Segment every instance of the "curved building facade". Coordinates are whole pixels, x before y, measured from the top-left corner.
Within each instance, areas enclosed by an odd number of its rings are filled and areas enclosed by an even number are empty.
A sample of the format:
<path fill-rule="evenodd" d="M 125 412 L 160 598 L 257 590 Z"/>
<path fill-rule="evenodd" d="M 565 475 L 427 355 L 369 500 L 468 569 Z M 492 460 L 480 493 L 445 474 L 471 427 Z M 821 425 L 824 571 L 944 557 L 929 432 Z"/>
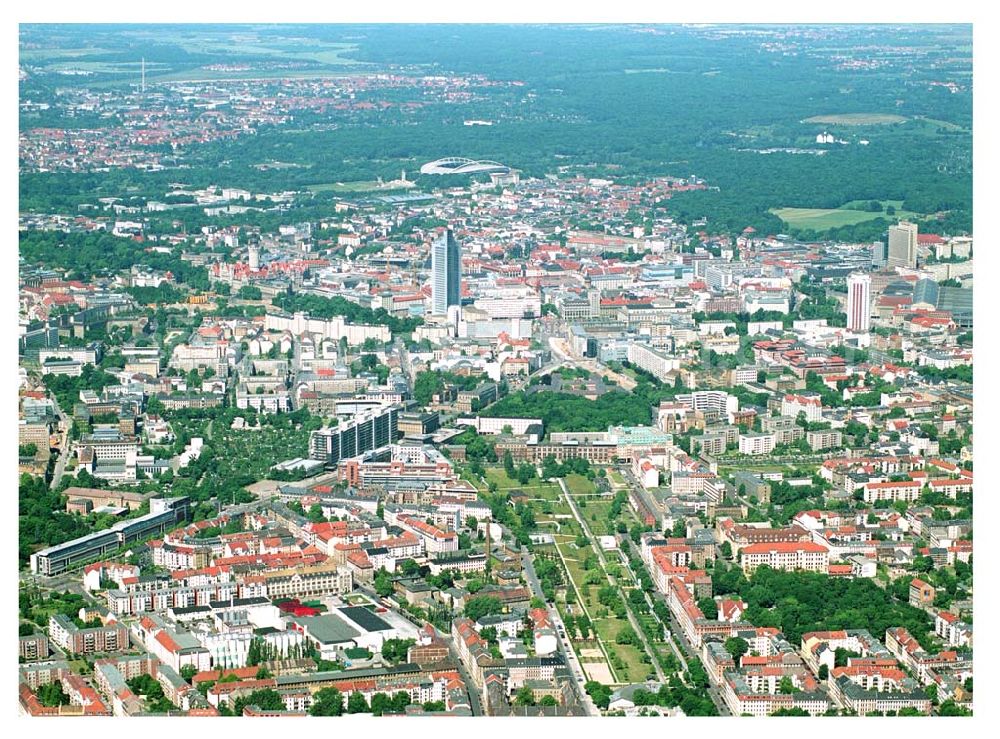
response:
<path fill-rule="evenodd" d="M 421 165 L 420 174 L 434 174 L 438 175 L 451 174 L 464 174 L 489 173 L 507 174 L 511 171 L 509 167 L 498 162 L 487 160 L 480 161 L 457 157 L 446 157 Z"/>

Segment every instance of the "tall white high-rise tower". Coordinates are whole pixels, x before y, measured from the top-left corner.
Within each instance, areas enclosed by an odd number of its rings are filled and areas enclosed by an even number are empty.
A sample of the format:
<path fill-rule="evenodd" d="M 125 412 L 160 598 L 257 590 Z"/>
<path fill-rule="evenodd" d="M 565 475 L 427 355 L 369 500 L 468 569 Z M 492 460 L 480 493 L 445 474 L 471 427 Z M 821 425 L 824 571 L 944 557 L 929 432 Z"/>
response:
<path fill-rule="evenodd" d="M 848 296 L 847 311 L 847 329 L 855 333 L 868 333 L 870 329 L 871 299 L 871 279 L 868 274 L 860 273 L 851 273 L 847 281 Z"/>
<path fill-rule="evenodd" d="M 890 268 L 900 266 L 914 269 L 917 265 L 918 228 L 916 224 L 904 221 L 888 228 L 888 248 L 887 263 Z"/>
<path fill-rule="evenodd" d="M 432 287 L 432 315 L 447 315 L 450 307 L 461 305 L 461 258 L 459 245 L 450 228 L 446 229 L 436 238 L 431 247 L 432 265 L 431 273 Z"/>

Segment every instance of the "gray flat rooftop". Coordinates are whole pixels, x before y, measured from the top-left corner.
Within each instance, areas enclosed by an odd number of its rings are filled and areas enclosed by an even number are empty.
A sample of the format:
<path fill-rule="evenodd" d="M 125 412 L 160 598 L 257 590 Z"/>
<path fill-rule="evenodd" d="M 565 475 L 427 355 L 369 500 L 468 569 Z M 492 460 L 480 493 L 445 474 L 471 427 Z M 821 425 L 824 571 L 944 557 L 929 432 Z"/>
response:
<path fill-rule="evenodd" d="M 300 625 L 307 629 L 309 634 L 318 641 L 325 644 L 333 644 L 350 641 L 361 634 L 342 619 L 334 614 L 325 614 L 316 616 L 290 619 L 295 623 Z"/>
<path fill-rule="evenodd" d="M 367 608 L 359 606 L 352 606 L 337 609 L 346 617 L 366 631 L 371 632 L 389 630 L 393 627 Z"/>

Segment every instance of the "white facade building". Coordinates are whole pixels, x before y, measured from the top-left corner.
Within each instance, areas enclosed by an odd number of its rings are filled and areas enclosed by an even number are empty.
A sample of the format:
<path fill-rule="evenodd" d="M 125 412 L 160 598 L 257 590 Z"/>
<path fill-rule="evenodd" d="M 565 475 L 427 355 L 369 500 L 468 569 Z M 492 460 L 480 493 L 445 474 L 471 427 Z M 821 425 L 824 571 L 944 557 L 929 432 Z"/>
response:
<path fill-rule="evenodd" d="M 847 316 L 847 328 L 854 333 L 868 333 L 870 329 L 871 299 L 871 279 L 868 274 L 858 273 L 852 273 L 847 280 L 848 295 Z"/>

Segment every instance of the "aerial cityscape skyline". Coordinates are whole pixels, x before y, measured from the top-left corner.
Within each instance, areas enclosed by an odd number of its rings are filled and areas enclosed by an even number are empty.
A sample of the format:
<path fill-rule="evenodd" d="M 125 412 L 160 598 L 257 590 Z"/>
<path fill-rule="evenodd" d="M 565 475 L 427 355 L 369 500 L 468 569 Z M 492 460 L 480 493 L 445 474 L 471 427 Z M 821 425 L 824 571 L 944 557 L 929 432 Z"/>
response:
<path fill-rule="evenodd" d="M 19 29 L 18 384 L 18 702 L 20 716 L 529 716 L 544 717 L 973 717 L 973 430 L 972 25 L 953 24 L 323 25 L 279 24 L 22 24 Z"/>

